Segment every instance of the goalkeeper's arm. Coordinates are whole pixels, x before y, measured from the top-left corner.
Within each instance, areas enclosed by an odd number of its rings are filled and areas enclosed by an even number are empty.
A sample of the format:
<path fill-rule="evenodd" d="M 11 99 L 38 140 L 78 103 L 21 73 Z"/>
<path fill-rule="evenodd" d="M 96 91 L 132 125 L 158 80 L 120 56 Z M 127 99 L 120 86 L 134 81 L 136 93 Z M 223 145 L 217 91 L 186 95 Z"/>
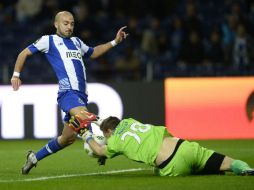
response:
<path fill-rule="evenodd" d="M 93 135 L 91 131 L 87 130 L 82 136 L 82 139 L 87 142 L 93 151 L 94 153 L 95 154 L 99 156 L 106 156 L 106 150 L 107 146 L 105 145 L 101 145 L 96 142 L 93 138 Z"/>
<path fill-rule="evenodd" d="M 101 145 L 97 143 L 94 139 L 92 139 L 87 142 L 93 151 L 94 153 L 95 154 L 99 156 L 106 156 L 106 150 L 107 146 L 105 145 Z"/>

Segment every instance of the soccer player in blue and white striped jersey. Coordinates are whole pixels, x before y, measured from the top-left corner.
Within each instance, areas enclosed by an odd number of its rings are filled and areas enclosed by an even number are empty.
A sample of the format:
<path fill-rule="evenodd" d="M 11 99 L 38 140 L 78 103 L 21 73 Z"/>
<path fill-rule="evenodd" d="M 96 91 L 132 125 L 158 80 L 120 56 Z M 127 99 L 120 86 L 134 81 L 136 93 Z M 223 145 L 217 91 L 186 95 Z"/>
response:
<path fill-rule="evenodd" d="M 113 47 L 123 41 L 128 35 L 124 31 L 124 27 L 120 28 L 117 33 L 115 39 L 107 43 L 102 44 L 95 47 L 89 47 L 77 37 L 72 37 L 74 26 L 74 16 L 69 12 L 63 11 L 56 14 L 54 25 L 56 29 L 56 34 L 43 36 L 37 41 L 26 48 L 18 55 L 15 66 L 13 75 L 11 81 L 14 91 L 18 90 L 21 84 L 20 73 L 27 58 L 32 55 L 38 53 L 43 53 L 54 70 L 59 82 L 59 88 L 57 101 L 59 106 L 66 114 L 64 120 L 65 122 L 62 134 L 58 137 L 49 141 L 48 143 L 37 152 L 29 151 L 28 153 L 26 162 L 22 169 L 22 174 L 28 174 L 31 169 L 41 160 L 49 155 L 58 151 L 73 143 L 75 141 L 77 133 L 69 125 L 70 116 L 78 116 L 79 119 L 84 120 L 89 119 L 90 115 L 87 111 L 87 99 L 88 97 L 86 89 L 86 71 L 83 58 L 96 58 L 108 51 Z"/>

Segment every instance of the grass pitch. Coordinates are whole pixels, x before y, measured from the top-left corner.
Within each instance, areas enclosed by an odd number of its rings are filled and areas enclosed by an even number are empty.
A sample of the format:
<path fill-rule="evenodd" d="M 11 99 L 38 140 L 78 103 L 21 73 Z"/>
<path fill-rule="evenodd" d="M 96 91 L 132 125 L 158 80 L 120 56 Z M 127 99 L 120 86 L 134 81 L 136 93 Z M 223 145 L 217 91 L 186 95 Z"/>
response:
<path fill-rule="evenodd" d="M 24 140 L 6 141 L 2 140 L 0 143 L 0 190 L 8 189 L 45 190 L 63 190 L 68 189 L 83 190 L 88 189 L 95 190 L 99 189 L 112 190 L 131 190 L 154 189 L 159 190 L 163 189 L 196 190 L 202 189 L 210 190 L 214 189 L 219 190 L 221 189 L 234 190 L 254 189 L 254 176 L 236 176 L 229 174 L 222 176 L 215 175 L 207 176 L 168 177 L 164 177 L 154 176 L 152 172 L 152 168 L 143 164 L 131 161 L 122 156 L 117 157 L 107 161 L 106 166 L 98 166 L 95 158 L 88 157 L 83 149 L 83 143 L 79 140 L 73 145 L 41 161 L 36 168 L 32 169 L 29 175 L 21 175 L 21 168 L 25 160 L 26 152 L 31 149 L 36 151 L 48 142 L 45 140 Z M 221 141 L 199 141 L 201 145 L 216 151 L 247 162 L 254 168 L 254 140 L 245 140 Z"/>

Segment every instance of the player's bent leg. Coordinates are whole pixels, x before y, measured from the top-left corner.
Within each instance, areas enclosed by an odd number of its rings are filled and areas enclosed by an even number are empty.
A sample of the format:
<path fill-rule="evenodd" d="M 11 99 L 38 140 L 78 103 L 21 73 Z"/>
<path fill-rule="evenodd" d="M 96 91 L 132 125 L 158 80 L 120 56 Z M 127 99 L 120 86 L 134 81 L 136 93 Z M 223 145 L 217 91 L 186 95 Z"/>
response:
<path fill-rule="evenodd" d="M 26 162 L 22 168 L 22 174 L 28 174 L 32 168 L 36 166 L 38 162 L 39 161 L 52 154 L 55 153 L 64 148 L 58 143 L 58 138 L 55 138 L 51 140 L 43 147 L 37 152 L 30 151 L 28 152 Z"/>
<path fill-rule="evenodd" d="M 36 166 L 38 161 L 39 161 L 52 154 L 57 152 L 61 150 L 67 146 L 71 144 L 75 141 L 76 135 L 76 134 L 73 130 L 69 128 L 67 124 L 65 124 L 64 131 L 63 129 L 62 135 L 57 138 L 55 138 L 51 140 L 43 147 L 36 153 L 35 154 L 32 150 L 28 152 L 26 162 L 22 168 L 22 174 L 28 174 L 32 168 Z"/>
<path fill-rule="evenodd" d="M 77 133 L 70 128 L 68 124 L 66 122 L 63 130 L 62 135 L 57 138 L 55 138 L 51 140 L 43 147 L 36 153 L 32 151 L 29 151 L 27 155 L 26 162 L 22 168 L 22 174 L 28 174 L 32 168 L 36 166 L 38 161 L 39 161 L 52 154 L 57 152 L 65 147 L 70 145 L 75 141 Z M 86 112 L 86 108 L 84 107 L 80 107 L 82 108 L 81 110 L 79 106 L 78 109 L 74 111 L 83 113 L 81 115 L 81 117 L 85 117 L 83 116 Z M 88 116 L 84 116 L 90 118 L 92 117 L 88 114 Z M 82 111 L 83 109 L 84 113 L 82 112 L 80 111 Z"/>
<path fill-rule="evenodd" d="M 24 175 L 29 173 L 30 170 L 34 167 L 36 167 L 38 161 L 36 157 L 34 152 L 32 151 L 28 151 L 27 156 L 26 162 L 22 168 L 21 172 L 23 173 L 21 174 L 25 174 Z"/>
<path fill-rule="evenodd" d="M 63 131 L 61 135 L 61 136 L 58 137 L 58 142 L 60 146 L 65 147 L 74 143 L 76 139 L 77 133 L 75 131 L 74 132 L 72 128 L 70 128 L 68 123 L 65 123 Z"/>
<path fill-rule="evenodd" d="M 70 110 L 70 114 L 72 115 L 71 119 L 69 121 L 70 125 L 69 123 L 70 128 L 71 128 L 75 131 L 80 134 L 82 134 L 88 129 L 89 129 L 91 123 L 93 122 L 97 122 L 98 125 L 98 117 L 94 114 L 87 111 L 86 107 L 76 107 Z"/>
<path fill-rule="evenodd" d="M 79 107 L 72 108 L 69 112 L 71 116 L 76 116 L 76 115 L 81 119 L 83 120 L 88 118 L 89 116 L 86 114 L 89 113 L 86 107 L 82 106 L 77 106 Z"/>

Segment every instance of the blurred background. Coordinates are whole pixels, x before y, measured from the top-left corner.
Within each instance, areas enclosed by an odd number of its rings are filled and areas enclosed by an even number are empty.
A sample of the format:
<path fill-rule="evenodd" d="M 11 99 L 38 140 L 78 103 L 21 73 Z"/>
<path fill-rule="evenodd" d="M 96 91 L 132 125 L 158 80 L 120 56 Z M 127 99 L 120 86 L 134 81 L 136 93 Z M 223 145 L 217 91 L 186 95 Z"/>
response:
<path fill-rule="evenodd" d="M 45 34 L 52 34 L 56 31 L 53 26 L 53 18 L 58 11 L 65 10 L 71 11 L 75 17 L 75 35 L 79 37 L 89 46 L 94 46 L 114 39 L 116 33 L 119 28 L 126 25 L 129 36 L 127 40 L 97 60 L 86 60 L 88 82 L 133 81 L 148 81 L 163 80 L 168 77 L 247 76 L 254 74 L 254 1 L 248 0 L 159 0 L 82 0 L 0 0 L 0 84 L 9 84 L 16 58 L 19 52 Z M 29 59 L 22 73 L 22 79 L 26 84 L 49 83 L 57 83 L 56 77 L 43 55 L 37 55 Z"/>
<path fill-rule="evenodd" d="M 89 90 L 89 111 L 99 115 L 106 110 L 105 115 L 113 115 L 117 113 L 116 99 L 106 95 L 106 91 L 97 86 L 103 84 L 106 89 L 115 91 L 120 97 L 119 107 L 123 108 L 119 118 L 133 117 L 143 122 L 167 126 L 172 133 L 182 138 L 201 139 L 214 139 L 254 138 L 253 118 L 254 112 L 254 1 L 246 0 L 127 0 L 0 0 L 0 138 L 41 138 L 42 130 L 47 135 L 43 138 L 55 136 L 62 130 L 62 116 L 60 110 L 56 106 L 57 79 L 46 59 L 41 53 L 29 58 L 21 74 L 23 83 L 32 85 L 23 85 L 19 92 L 14 93 L 9 85 L 16 59 L 20 52 L 43 35 L 56 33 L 53 25 L 55 14 L 60 11 L 65 10 L 72 12 L 75 18 L 75 28 L 74 35 L 79 37 L 88 45 L 92 47 L 113 40 L 119 28 L 123 26 L 127 26 L 126 32 L 130 35 L 125 41 L 98 59 L 94 60 L 85 60 L 87 72 L 88 85 L 95 86 L 94 90 Z M 15 134 L 9 126 L 9 122 L 13 114 L 12 106 L 15 105 Z M 49 130 L 45 129 L 41 120 L 37 118 L 37 114 L 47 116 Z M 113 106 L 100 105 L 106 102 Z M 48 110 L 42 112 L 42 107 Z M 49 84 L 53 85 L 51 91 Z"/>

